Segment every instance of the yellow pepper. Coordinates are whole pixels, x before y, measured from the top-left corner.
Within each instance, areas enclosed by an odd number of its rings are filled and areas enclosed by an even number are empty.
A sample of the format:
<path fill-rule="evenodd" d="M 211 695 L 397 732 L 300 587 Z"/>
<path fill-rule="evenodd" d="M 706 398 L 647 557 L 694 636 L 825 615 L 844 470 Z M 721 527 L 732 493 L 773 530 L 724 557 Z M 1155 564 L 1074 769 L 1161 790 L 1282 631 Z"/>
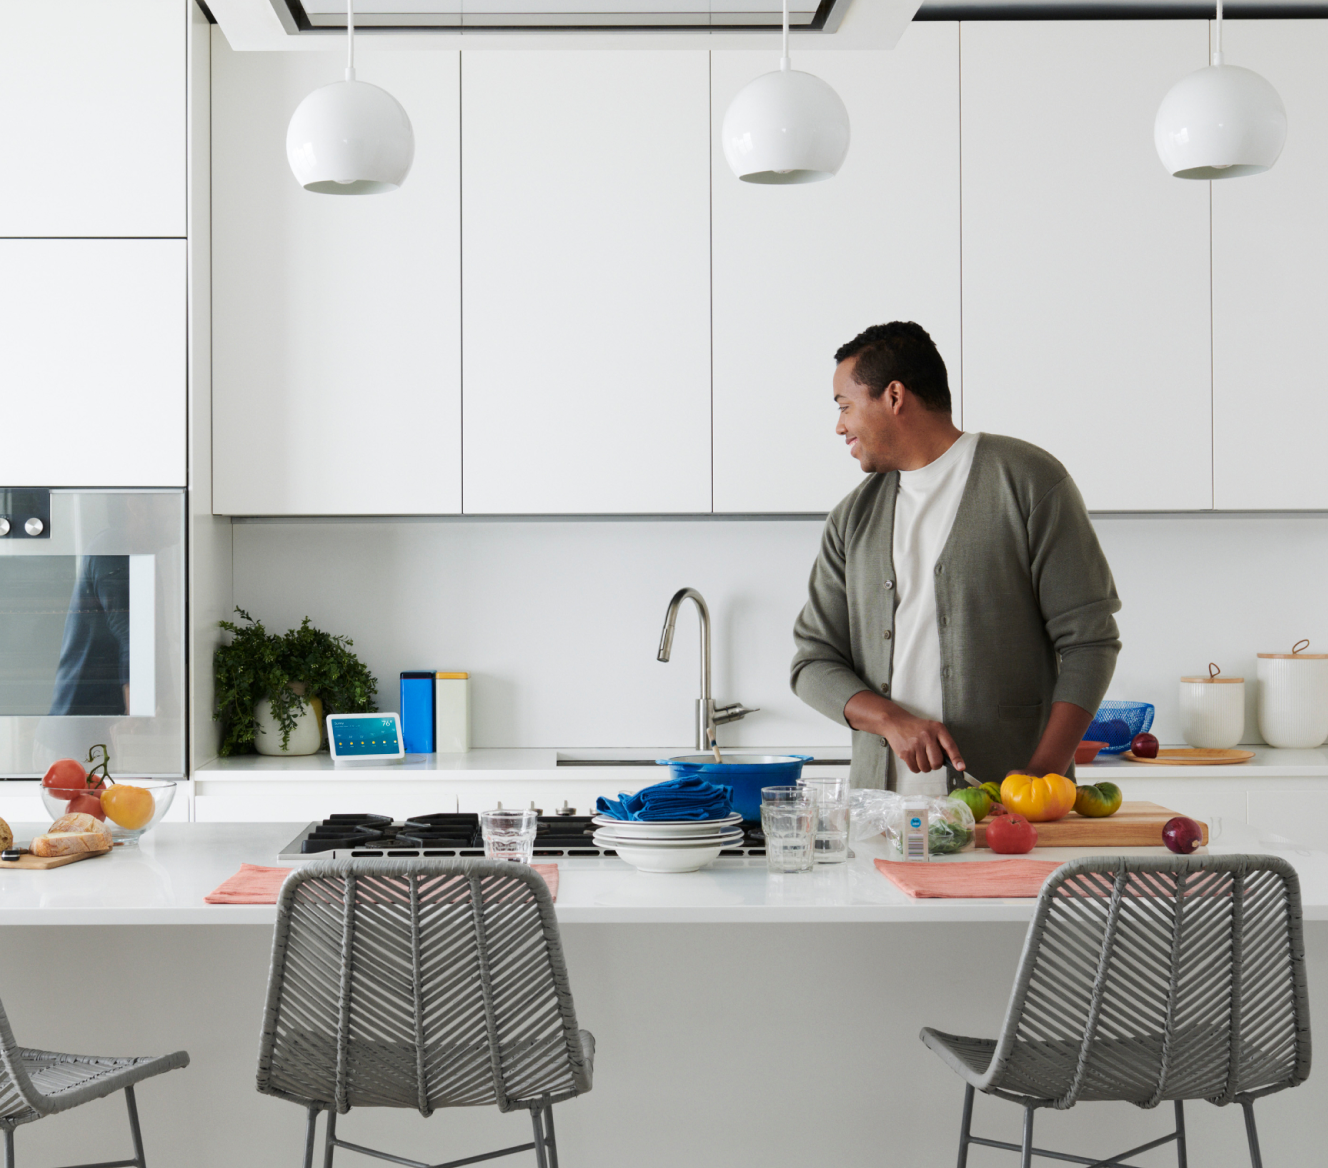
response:
<path fill-rule="evenodd" d="M 1006 777 L 1001 786 L 1001 801 L 1010 811 L 1022 815 L 1031 822 L 1057 821 L 1074 808 L 1077 792 L 1075 782 L 1059 774 L 1049 774 L 1040 778 L 1025 774 L 1014 774 Z"/>

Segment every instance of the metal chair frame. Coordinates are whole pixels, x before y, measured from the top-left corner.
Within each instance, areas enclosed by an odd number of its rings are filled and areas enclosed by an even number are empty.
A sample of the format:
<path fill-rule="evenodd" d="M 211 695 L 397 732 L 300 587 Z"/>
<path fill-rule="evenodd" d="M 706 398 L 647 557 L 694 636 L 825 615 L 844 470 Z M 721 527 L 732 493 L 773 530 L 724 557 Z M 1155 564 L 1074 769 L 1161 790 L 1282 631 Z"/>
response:
<path fill-rule="evenodd" d="M 314 1168 L 319 1112 L 328 1112 L 322 1143 L 324 1168 L 331 1168 L 338 1148 L 413 1168 L 453 1168 L 534 1150 L 538 1168 L 559 1168 L 552 1105 L 591 1090 L 594 1037 L 578 1028 L 550 892 L 541 877 L 525 865 L 485 860 L 361 859 L 313 862 L 287 879 L 280 895 L 259 1061 L 258 1090 L 306 1107 L 305 1168 Z M 347 1141 L 336 1136 L 336 1117 L 356 1106 L 414 1107 L 427 1117 L 438 1107 L 492 1104 L 504 1111 L 527 1108 L 531 1113 L 532 1142 L 432 1165 Z"/>
<path fill-rule="evenodd" d="M 1071 861 L 1049 876 L 1040 893 L 999 1039 L 960 1038 L 925 1027 L 919 1037 L 966 1080 L 957 1168 L 965 1168 L 971 1143 L 1020 1152 L 1023 1168 L 1036 1156 L 1099 1168 L 1132 1168 L 1127 1159 L 1174 1141 L 1179 1168 L 1187 1168 L 1184 1100 L 1203 1098 L 1216 1105 L 1241 1104 L 1252 1168 L 1262 1168 L 1253 1100 L 1303 1082 L 1309 1075 L 1311 1051 L 1300 893 L 1297 875 L 1288 862 L 1273 856 L 1178 857 L 1161 860 L 1100 856 Z M 1163 1136 L 1102 1160 L 1033 1147 L 1034 1111 L 1040 1107 L 1067 1109 L 1081 1101 L 1114 1099 L 1150 1109 L 1166 1098 L 1174 1101 L 1175 1130 Z M 978 1089 L 1024 1107 L 1023 1137 L 1019 1144 L 972 1135 L 973 1100 Z"/>
<path fill-rule="evenodd" d="M 147 1168 L 133 1085 L 146 1079 L 189 1064 L 189 1056 L 184 1050 L 160 1057 L 125 1058 L 72 1055 L 20 1047 L 15 1040 L 2 1004 L 0 1004 L 0 1130 L 3 1134 L 3 1168 L 16 1168 L 14 1130 L 20 1126 L 124 1090 L 134 1158 L 74 1166 L 70 1168 Z M 40 1090 L 32 1077 L 58 1071 L 68 1081 L 53 1090 Z"/>

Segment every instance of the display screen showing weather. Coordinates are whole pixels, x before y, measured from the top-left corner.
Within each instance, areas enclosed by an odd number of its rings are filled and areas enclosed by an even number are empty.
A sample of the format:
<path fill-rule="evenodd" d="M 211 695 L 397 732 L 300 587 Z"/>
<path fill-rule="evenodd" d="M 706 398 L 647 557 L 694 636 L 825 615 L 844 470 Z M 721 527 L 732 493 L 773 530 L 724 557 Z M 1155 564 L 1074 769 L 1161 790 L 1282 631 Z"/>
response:
<path fill-rule="evenodd" d="M 388 717 L 377 718 L 362 718 L 332 719 L 332 733 L 336 756 L 343 757 L 393 755 L 401 752 L 395 719 Z"/>

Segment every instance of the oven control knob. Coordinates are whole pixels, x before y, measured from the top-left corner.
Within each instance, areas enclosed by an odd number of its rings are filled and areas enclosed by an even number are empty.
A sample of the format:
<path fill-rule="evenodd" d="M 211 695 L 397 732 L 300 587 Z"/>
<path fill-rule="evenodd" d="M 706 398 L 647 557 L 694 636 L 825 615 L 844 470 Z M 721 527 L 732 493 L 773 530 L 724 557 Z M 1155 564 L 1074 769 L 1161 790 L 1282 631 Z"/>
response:
<path fill-rule="evenodd" d="M 37 537 L 41 535 L 44 530 L 44 523 L 39 517 L 32 517 L 27 520 L 24 525 L 25 532 L 31 537 Z"/>
<path fill-rule="evenodd" d="M 8 536 L 10 529 L 10 524 L 7 518 L 0 517 L 0 537 Z"/>

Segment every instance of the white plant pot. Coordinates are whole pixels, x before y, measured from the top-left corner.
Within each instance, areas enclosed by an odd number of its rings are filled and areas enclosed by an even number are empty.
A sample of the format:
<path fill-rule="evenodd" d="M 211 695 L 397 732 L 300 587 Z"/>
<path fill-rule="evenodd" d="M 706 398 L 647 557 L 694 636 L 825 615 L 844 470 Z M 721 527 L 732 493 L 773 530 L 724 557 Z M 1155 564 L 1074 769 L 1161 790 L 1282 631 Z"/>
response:
<path fill-rule="evenodd" d="M 1258 713 L 1260 732 L 1269 745 L 1280 748 L 1301 749 L 1319 747 L 1328 737 L 1328 655 L 1294 652 L 1290 654 L 1258 654 Z"/>
<path fill-rule="evenodd" d="M 288 747 L 282 749 L 282 729 L 273 712 L 270 700 L 264 699 L 258 703 L 255 712 L 257 727 L 255 749 L 260 755 L 275 756 L 303 756 L 317 753 L 321 745 L 321 718 L 318 713 L 320 704 L 316 698 L 307 703 L 304 708 L 296 717 L 296 724 L 290 735 Z"/>

